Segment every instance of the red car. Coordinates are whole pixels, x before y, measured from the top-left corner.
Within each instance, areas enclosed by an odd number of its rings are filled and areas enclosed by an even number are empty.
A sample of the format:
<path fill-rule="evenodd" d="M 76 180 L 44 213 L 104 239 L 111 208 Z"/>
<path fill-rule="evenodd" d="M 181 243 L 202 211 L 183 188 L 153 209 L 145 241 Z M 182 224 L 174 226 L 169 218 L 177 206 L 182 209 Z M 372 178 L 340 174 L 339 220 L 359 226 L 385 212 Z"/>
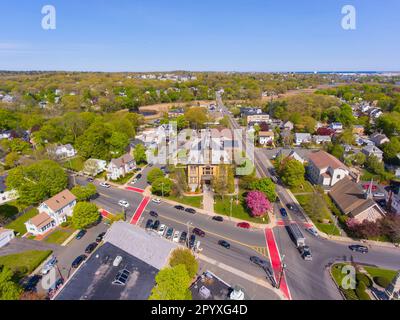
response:
<path fill-rule="evenodd" d="M 239 222 L 241 223 L 237 223 L 237 227 L 246 229 L 250 229 L 250 227 L 251 227 L 249 223 L 245 222 Z"/>
<path fill-rule="evenodd" d="M 370 186 L 370 184 L 364 184 L 363 187 L 364 190 L 368 190 Z M 376 191 L 377 190 L 377 186 L 376 185 L 372 185 L 372 191 Z"/>

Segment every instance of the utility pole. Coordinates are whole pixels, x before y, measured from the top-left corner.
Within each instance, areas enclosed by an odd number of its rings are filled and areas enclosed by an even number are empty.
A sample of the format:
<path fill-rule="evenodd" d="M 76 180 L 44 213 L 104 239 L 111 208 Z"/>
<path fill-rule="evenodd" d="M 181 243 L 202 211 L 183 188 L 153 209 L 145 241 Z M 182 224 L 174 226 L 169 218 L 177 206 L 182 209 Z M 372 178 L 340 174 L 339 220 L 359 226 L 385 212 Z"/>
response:
<path fill-rule="evenodd" d="M 191 225 L 191 224 L 190 220 L 186 225 L 187 225 L 187 231 L 186 244 L 188 248 L 189 249 L 190 249 L 189 246 L 189 239 L 190 229 L 189 225 Z"/>
<path fill-rule="evenodd" d="M 232 209 L 233 201 L 233 197 L 231 197 L 230 202 L 230 220 L 232 220 Z"/>
<path fill-rule="evenodd" d="M 164 183 L 163 182 L 161 183 L 162 187 L 162 197 L 164 197 L 164 193 L 163 189 Z"/>
<path fill-rule="evenodd" d="M 126 221 L 126 210 L 124 206 L 123 209 L 124 221 Z"/>
<path fill-rule="evenodd" d="M 285 268 L 287 267 L 285 263 L 283 262 L 285 257 L 283 254 L 281 261 L 281 268 L 279 276 L 278 284 L 277 285 L 277 289 L 281 288 L 280 287 L 284 272 Z"/>

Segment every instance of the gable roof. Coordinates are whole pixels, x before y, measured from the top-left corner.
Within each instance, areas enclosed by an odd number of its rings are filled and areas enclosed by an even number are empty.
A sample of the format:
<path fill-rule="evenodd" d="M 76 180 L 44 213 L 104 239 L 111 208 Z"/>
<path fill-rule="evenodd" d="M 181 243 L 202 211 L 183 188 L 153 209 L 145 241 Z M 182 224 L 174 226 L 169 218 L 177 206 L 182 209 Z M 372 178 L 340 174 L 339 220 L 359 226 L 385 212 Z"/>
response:
<path fill-rule="evenodd" d="M 309 155 L 309 161 L 313 163 L 314 165 L 320 169 L 330 167 L 334 169 L 342 168 L 347 170 L 347 167 L 339 160 L 335 157 L 326 152 L 321 150 L 316 152 Z"/>
<path fill-rule="evenodd" d="M 270 136 L 274 137 L 274 132 L 270 131 L 260 131 L 259 133 L 259 137 L 272 137 Z"/>
<path fill-rule="evenodd" d="M 43 212 L 39 214 L 30 219 L 29 222 L 30 223 L 35 226 L 39 229 L 47 225 L 53 221 L 53 219 L 46 213 Z"/>
<path fill-rule="evenodd" d="M 118 167 L 122 167 L 124 165 L 133 161 L 134 161 L 134 158 L 128 153 L 127 153 L 122 156 L 118 158 L 114 159 L 111 160 L 111 163 Z"/>
<path fill-rule="evenodd" d="M 66 189 L 49 199 L 43 202 L 49 207 L 49 208 L 55 212 L 61 209 L 66 206 L 70 203 L 77 199 L 76 198 L 68 189 Z"/>

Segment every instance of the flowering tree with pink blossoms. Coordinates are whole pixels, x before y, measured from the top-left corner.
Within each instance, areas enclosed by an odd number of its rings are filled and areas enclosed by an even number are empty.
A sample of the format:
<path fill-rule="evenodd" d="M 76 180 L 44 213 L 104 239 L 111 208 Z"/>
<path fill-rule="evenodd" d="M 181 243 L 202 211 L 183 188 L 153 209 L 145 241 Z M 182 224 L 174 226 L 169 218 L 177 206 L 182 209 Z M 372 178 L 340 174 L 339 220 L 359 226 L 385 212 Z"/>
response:
<path fill-rule="evenodd" d="M 263 192 L 257 191 L 252 191 L 247 194 L 246 201 L 247 206 L 251 211 L 251 215 L 254 217 L 260 217 L 264 216 L 267 212 L 272 210 L 272 206 L 270 202 L 268 200 Z"/>

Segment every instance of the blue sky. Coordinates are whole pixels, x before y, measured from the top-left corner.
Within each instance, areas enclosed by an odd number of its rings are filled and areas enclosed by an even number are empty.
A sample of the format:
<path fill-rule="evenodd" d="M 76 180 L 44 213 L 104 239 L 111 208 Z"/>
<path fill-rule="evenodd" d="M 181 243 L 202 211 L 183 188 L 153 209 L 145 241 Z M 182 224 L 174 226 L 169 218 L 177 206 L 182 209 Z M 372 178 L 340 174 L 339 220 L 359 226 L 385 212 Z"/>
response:
<path fill-rule="evenodd" d="M 400 1 L 396 0 L 234 0 L 78 0 L 48 0 L 44 1 L 30 0 L 2 0 L 0 26 L 0 70 L 66 70 L 89 71 L 158 71 L 177 70 L 210 71 L 303 71 L 326 70 L 371 70 L 400 71 Z M 357 30 L 344 31 L 341 26 L 341 8 L 347 4 L 354 5 L 357 11 Z M 57 29 L 46 31 L 41 28 L 42 7 L 48 4 L 54 5 L 57 11 Z"/>

